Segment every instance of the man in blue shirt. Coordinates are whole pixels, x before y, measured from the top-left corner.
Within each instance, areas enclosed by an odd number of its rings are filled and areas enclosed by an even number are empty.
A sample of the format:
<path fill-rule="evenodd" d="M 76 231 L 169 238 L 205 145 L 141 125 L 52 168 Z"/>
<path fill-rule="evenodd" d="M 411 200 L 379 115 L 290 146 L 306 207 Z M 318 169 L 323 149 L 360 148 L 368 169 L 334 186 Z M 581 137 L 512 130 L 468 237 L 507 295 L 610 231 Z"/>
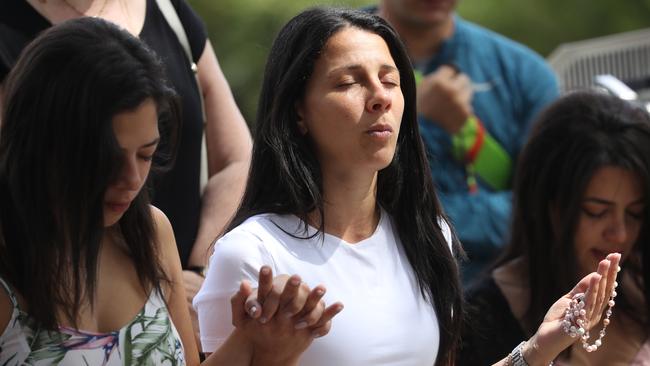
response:
<path fill-rule="evenodd" d="M 507 241 L 511 210 L 511 183 L 518 154 L 526 139 L 531 123 L 539 111 L 559 94 L 556 78 L 550 68 L 540 56 L 524 46 L 491 31 L 466 21 L 453 13 L 458 0 L 380 0 L 379 7 L 370 10 L 383 17 L 398 31 L 408 50 L 418 79 L 418 111 L 420 115 L 420 128 L 430 159 L 430 165 L 442 204 L 454 224 L 470 260 L 463 268 L 463 282 L 467 283 L 498 253 L 498 249 Z"/>

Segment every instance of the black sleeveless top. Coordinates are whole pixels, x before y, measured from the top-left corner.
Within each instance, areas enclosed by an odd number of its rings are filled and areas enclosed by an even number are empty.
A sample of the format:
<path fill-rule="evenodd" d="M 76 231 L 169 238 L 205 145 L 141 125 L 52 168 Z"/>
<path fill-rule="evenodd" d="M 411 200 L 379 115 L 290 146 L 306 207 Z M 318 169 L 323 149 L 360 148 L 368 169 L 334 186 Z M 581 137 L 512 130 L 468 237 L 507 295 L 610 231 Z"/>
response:
<path fill-rule="evenodd" d="M 182 263 L 185 268 L 197 234 L 201 209 L 200 182 L 201 141 L 203 128 L 202 114 L 197 84 L 182 46 L 160 11 L 155 0 L 147 0 L 146 17 L 139 37 L 162 58 L 169 79 L 181 98 L 182 108 L 182 124 L 175 165 L 170 171 L 154 177 L 152 203 L 168 215 L 173 228 Z M 24 0 L 1 0 L 0 5 L 0 82 L 3 81 L 25 46 L 43 30 L 51 26 L 50 22 L 42 16 Z M 183 25 L 189 41 L 193 59 L 197 63 L 204 49 L 207 37 L 203 22 L 184 0 L 171 0 Z"/>
<path fill-rule="evenodd" d="M 528 339 L 518 321 L 511 312 L 509 304 L 492 277 L 488 275 L 483 275 L 479 282 L 473 284 L 465 290 L 466 310 L 461 338 L 461 346 L 457 355 L 456 366 L 462 366 L 491 365 L 505 357 L 522 341 Z"/>

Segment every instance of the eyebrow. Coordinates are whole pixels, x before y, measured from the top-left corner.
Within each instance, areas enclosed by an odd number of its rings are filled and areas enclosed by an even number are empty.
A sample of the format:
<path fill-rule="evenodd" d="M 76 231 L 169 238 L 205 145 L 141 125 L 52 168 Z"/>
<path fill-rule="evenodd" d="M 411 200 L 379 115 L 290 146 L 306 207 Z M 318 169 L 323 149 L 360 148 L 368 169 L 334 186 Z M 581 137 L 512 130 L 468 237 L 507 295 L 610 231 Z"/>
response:
<path fill-rule="evenodd" d="M 354 71 L 359 70 L 364 68 L 361 64 L 351 64 L 353 65 L 348 65 L 336 68 L 330 71 L 329 74 L 331 76 L 342 71 Z M 380 67 L 381 70 L 384 71 L 396 72 L 399 73 L 399 69 L 397 67 L 387 64 L 382 64 Z"/>
<path fill-rule="evenodd" d="M 585 199 L 584 198 L 583 202 L 593 203 L 605 205 L 614 205 L 614 202 L 607 200 L 599 198 L 593 197 L 589 197 Z M 640 198 L 632 202 L 626 205 L 632 205 L 643 204 L 644 202 L 644 198 Z"/>
<path fill-rule="evenodd" d="M 145 148 L 150 147 L 156 145 L 160 142 L 160 137 L 157 137 L 152 141 L 148 143 L 141 146 L 141 148 Z"/>

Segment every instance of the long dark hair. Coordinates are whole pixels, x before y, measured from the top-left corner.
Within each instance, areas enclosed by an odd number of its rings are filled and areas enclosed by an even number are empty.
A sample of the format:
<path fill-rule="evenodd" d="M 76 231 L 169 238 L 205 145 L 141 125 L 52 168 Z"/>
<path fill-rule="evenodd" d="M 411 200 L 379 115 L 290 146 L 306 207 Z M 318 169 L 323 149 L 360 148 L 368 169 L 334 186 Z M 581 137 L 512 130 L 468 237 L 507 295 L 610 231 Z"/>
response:
<path fill-rule="evenodd" d="M 161 64 L 157 57 L 137 39 L 109 22 L 91 18 L 79 18 L 50 28 L 33 41 L 24 51 L 6 81 L 0 143 L 0 273 L 24 298 L 29 307 L 29 314 L 45 328 L 57 329 L 56 310 L 61 311 L 74 325 L 82 301 L 93 303 L 96 284 L 98 254 L 104 233 L 103 202 L 105 191 L 121 169 L 122 155 L 112 129 L 112 118 L 118 113 L 135 109 L 148 98 L 153 99 L 158 109 L 161 138 L 173 146 L 177 111 L 174 93 L 165 79 Z M 143 188 L 120 220 L 118 230 L 133 262 L 143 288 L 160 290 L 160 282 L 167 279 L 158 259 L 147 190 Z"/>
<path fill-rule="evenodd" d="M 574 243 L 584 193 L 595 172 L 601 167 L 608 165 L 617 166 L 639 174 L 644 190 L 645 208 L 641 230 L 633 251 L 623 268 L 636 279 L 650 284 L 650 257 L 647 252 L 650 226 L 650 166 L 650 118 L 644 110 L 618 98 L 593 92 L 580 92 L 563 97 L 551 105 L 538 118 L 530 138 L 521 155 L 514 186 L 514 212 L 511 241 L 495 265 L 497 267 L 515 258 L 523 256 L 527 262 L 531 298 L 526 320 L 528 326 L 540 323 L 551 304 L 572 288 L 579 275 Z M 647 287 L 643 287 L 646 315 L 650 315 L 650 292 Z M 626 308 L 626 297 L 624 291 L 618 288 L 617 307 Z M 549 263 L 553 263 L 554 270 L 548 271 Z"/>
<path fill-rule="evenodd" d="M 277 36 L 268 57 L 259 103 L 252 161 L 249 179 L 242 203 L 227 230 L 232 229 L 251 216 L 262 213 L 294 214 L 306 223 L 309 214 L 317 209 L 320 214 L 320 230 L 323 228 L 323 197 L 320 164 L 309 142 L 298 130 L 296 105 L 304 96 L 306 84 L 312 74 L 314 65 L 327 41 L 337 32 L 346 27 L 355 27 L 377 34 L 384 39 L 400 72 L 401 88 L 406 103 L 394 158 L 390 165 L 378 173 L 377 201 L 393 218 L 408 259 L 413 269 L 423 296 L 432 303 L 439 319 L 441 334 L 439 365 L 451 362 L 458 339 L 461 309 L 461 292 L 456 262 L 442 234 L 438 219 L 446 220 L 435 193 L 425 152 L 420 138 L 416 117 L 415 83 L 409 59 L 401 42 L 392 28 L 379 17 L 356 10 L 324 8 L 314 8 L 302 12 L 287 23 Z M 454 238 L 455 252 L 462 250 Z"/>

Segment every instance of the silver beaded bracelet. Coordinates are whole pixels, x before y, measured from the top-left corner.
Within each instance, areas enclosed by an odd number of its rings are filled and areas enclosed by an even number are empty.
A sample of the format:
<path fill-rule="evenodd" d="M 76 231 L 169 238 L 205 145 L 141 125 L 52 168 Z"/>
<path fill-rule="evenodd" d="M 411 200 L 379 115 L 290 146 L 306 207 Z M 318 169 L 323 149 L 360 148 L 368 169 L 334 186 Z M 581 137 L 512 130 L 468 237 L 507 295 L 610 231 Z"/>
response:
<path fill-rule="evenodd" d="M 509 361 L 508 365 L 517 366 L 529 366 L 525 359 L 524 358 L 522 352 L 523 347 L 526 343 L 526 341 L 523 341 L 516 346 L 514 350 L 510 353 L 509 357 Z"/>

